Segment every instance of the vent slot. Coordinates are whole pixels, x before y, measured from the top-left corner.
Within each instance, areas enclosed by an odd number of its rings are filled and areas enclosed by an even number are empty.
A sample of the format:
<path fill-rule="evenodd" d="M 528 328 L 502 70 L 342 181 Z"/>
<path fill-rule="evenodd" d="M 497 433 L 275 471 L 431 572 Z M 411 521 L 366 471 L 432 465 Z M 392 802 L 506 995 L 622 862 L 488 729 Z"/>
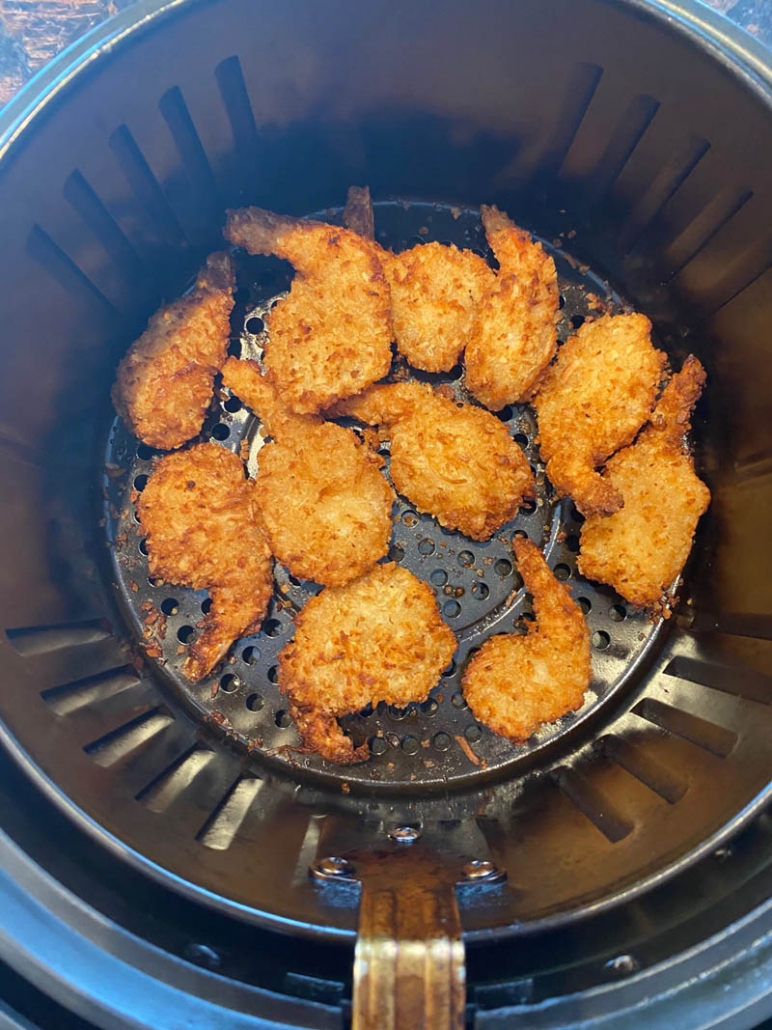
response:
<path fill-rule="evenodd" d="M 593 201 L 599 204 L 619 176 L 646 132 L 660 106 L 658 101 L 648 95 L 639 95 L 632 100 L 612 135 L 596 169 L 591 176 L 588 185 L 588 192 Z"/>
<path fill-rule="evenodd" d="M 564 767 L 553 771 L 551 775 L 562 792 L 592 823 L 607 839 L 611 843 L 618 843 L 629 835 L 634 830 L 634 824 L 622 814 L 616 811 L 611 802 L 584 777 L 571 769 Z"/>
<path fill-rule="evenodd" d="M 664 165 L 634 210 L 627 225 L 620 234 L 619 241 L 621 247 L 626 253 L 630 252 L 646 229 L 691 173 L 710 148 L 710 144 L 700 137 L 692 137 L 683 150 Z"/>
<path fill-rule="evenodd" d="M 769 705 L 772 700 L 772 677 L 744 668 L 703 661 L 683 656 L 676 656 L 665 669 L 664 674 L 762 704 Z"/>
<path fill-rule="evenodd" d="M 684 796 L 688 788 L 688 784 L 648 755 L 643 747 L 634 745 L 628 741 L 610 735 L 600 739 L 594 744 L 595 748 L 670 804 L 675 804 Z"/>
<path fill-rule="evenodd" d="M 77 265 L 40 226 L 35 225 L 31 231 L 27 240 L 27 253 L 38 264 L 70 295 L 84 300 L 92 305 L 99 307 L 104 315 L 116 316 L 117 312 L 111 303 Z"/>
<path fill-rule="evenodd" d="M 143 803 L 151 812 L 160 813 L 166 810 L 216 755 L 212 749 L 196 745 L 187 751 L 137 794 L 137 800 Z"/>
<path fill-rule="evenodd" d="M 119 694 L 137 685 L 142 681 L 131 666 L 110 670 L 101 674 L 75 681 L 43 691 L 41 695 L 46 704 L 58 715 L 64 716 L 105 699 Z"/>
<path fill-rule="evenodd" d="M 187 241 L 178 221 L 162 189 L 130 131 L 126 126 L 122 125 L 111 135 L 109 144 L 130 187 L 149 216 L 155 228 L 168 243 L 177 247 L 187 246 Z"/>
<path fill-rule="evenodd" d="M 24 627 L 5 630 L 7 639 L 17 653 L 26 658 L 67 648 L 89 645 L 108 639 L 113 635 L 103 621 L 93 620 L 77 623 L 43 626 Z"/>
<path fill-rule="evenodd" d="M 721 758 L 728 756 L 737 744 L 737 735 L 733 732 L 681 709 L 666 704 L 657 700 L 647 698 L 638 703 L 632 710 L 633 713 L 669 732 Z"/>
<path fill-rule="evenodd" d="M 157 707 L 142 714 L 84 747 L 84 751 L 99 765 L 103 767 L 111 766 L 146 743 L 174 721 L 173 717 L 169 711 L 162 707 Z"/>
<path fill-rule="evenodd" d="M 66 199 L 101 243 L 108 255 L 129 274 L 144 278 L 142 263 L 132 245 L 107 210 L 99 197 L 78 169 L 70 175 L 65 184 L 63 193 Z"/>
<path fill-rule="evenodd" d="M 230 847 L 238 832 L 256 796 L 265 783 L 258 778 L 244 777 L 238 780 L 218 806 L 197 835 L 197 839 L 205 846 L 212 849 L 224 851 Z"/>

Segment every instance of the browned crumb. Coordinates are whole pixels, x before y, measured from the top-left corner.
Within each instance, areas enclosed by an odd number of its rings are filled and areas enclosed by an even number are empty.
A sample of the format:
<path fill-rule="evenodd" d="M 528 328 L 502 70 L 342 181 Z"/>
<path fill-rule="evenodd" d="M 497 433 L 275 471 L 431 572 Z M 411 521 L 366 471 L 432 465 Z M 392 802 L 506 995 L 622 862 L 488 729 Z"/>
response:
<path fill-rule="evenodd" d="M 425 699 L 451 660 L 456 644 L 454 634 L 441 619 L 432 589 L 403 568 L 390 563 L 375 566 L 369 573 L 344 587 L 326 589 L 309 600 L 296 619 L 296 637 L 279 655 L 279 687 L 290 698 L 290 710 L 306 745 L 330 761 L 341 763 L 363 761 L 370 755 L 366 743 L 356 749 L 337 723 L 337 718 L 381 701 L 400 706 Z"/>
<path fill-rule="evenodd" d="M 193 589 L 209 589 L 212 604 L 183 668 L 186 676 L 194 682 L 203 678 L 223 659 L 235 639 L 258 630 L 270 600 L 273 585 L 271 556 L 259 519 L 253 484 L 245 478 L 243 466 L 238 456 L 211 442 L 161 457 L 149 479 L 138 503 L 138 512 L 147 540 L 149 575 Z"/>
<path fill-rule="evenodd" d="M 336 413 L 351 415 L 366 422 L 388 426 L 391 439 L 391 474 L 395 487 L 421 511 L 431 513 L 448 529 L 457 529 L 473 539 L 484 540 L 515 515 L 523 499 L 534 495 L 533 473 L 525 456 L 502 422 L 488 412 L 472 405 L 458 405 L 435 393 L 428 385 L 412 382 L 377 386 L 335 407 Z"/>
<path fill-rule="evenodd" d="M 527 539 L 516 538 L 513 543 L 519 570 L 527 590 L 532 594 L 536 620 L 525 637 L 513 634 L 495 636 L 488 639 L 473 657 L 465 671 L 462 682 L 463 693 L 476 719 L 494 731 L 516 742 L 524 741 L 544 723 L 552 722 L 567 713 L 581 707 L 591 676 L 590 633 L 581 610 L 573 600 L 567 587 L 555 578 L 537 547 Z"/>
<path fill-rule="evenodd" d="M 537 413 L 541 455 L 547 462 L 547 474 L 559 493 L 570 496 L 582 514 L 602 513 L 611 514 L 623 504 L 621 495 L 609 479 L 603 479 L 597 470 L 614 452 L 630 443 L 652 410 L 666 363 L 666 356 L 651 343 L 651 323 L 644 315 L 610 315 L 583 324 L 561 349 L 556 362 L 549 370 L 534 403 Z"/>
<path fill-rule="evenodd" d="M 226 358 L 230 329 L 230 314 L 233 307 L 233 270 L 227 253 L 215 253 L 208 258 L 192 293 L 160 309 L 151 319 L 145 332 L 136 340 L 120 363 L 112 393 L 115 408 L 128 427 L 138 438 L 151 447 L 167 450 L 177 448 L 199 433 L 212 398 L 214 377 Z"/>
<path fill-rule="evenodd" d="M 582 526 L 578 564 L 582 574 L 591 579 L 609 584 L 630 603 L 639 607 L 660 604 L 664 592 L 675 582 L 688 556 L 698 521 L 709 505 L 710 492 L 697 476 L 684 437 L 690 427 L 690 416 L 705 383 L 705 372 L 699 361 L 690 355 L 679 373 L 670 380 L 651 418 L 635 442 L 609 460 L 604 477 L 623 498 L 624 508 L 608 517 L 591 515 Z"/>
<path fill-rule="evenodd" d="M 246 248 L 252 254 L 276 255 L 289 261 L 297 272 L 288 296 L 274 306 L 268 319 L 269 338 L 264 351 L 266 374 L 288 408 L 299 414 L 311 414 L 363 389 L 390 371 L 392 327 L 389 288 L 380 260 L 380 247 L 347 229 L 279 215 L 255 207 L 228 212 L 225 236 L 230 242 Z"/>

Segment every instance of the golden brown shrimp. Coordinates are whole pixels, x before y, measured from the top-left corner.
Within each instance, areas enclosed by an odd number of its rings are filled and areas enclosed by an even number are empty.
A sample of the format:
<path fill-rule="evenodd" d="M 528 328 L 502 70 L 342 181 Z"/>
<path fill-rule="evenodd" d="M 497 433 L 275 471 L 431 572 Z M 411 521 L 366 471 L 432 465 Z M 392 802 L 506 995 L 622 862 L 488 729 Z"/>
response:
<path fill-rule="evenodd" d="M 306 746 L 330 761 L 345 763 L 365 760 L 368 756 L 367 744 L 355 749 L 350 739 L 344 735 L 336 719 L 381 701 L 398 706 L 425 699 L 451 661 L 456 645 L 455 636 L 441 618 L 432 589 L 408 571 L 391 563 L 374 566 L 367 574 L 343 587 L 326 589 L 308 601 L 297 617 L 295 638 L 279 655 L 279 688 L 290 698 L 290 709 Z"/>
<path fill-rule="evenodd" d="M 633 606 L 655 606 L 679 575 L 689 554 L 697 524 L 710 503 L 710 492 L 695 473 L 693 460 L 683 438 L 690 428 L 691 413 L 701 393 L 706 373 L 697 358 L 689 355 L 680 371 L 667 385 L 649 423 L 635 442 L 610 459 L 603 476 L 623 498 L 624 507 L 610 516 L 592 515 L 582 526 L 578 565 L 584 576 L 610 585 Z"/>
<path fill-rule="evenodd" d="M 295 576 L 330 586 L 340 586 L 363 574 L 387 553 L 391 529 L 391 511 L 395 495 L 379 470 L 384 461 L 352 431 L 317 418 L 294 415 L 285 408 L 255 363 L 229 358 L 223 369 L 223 383 L 258 415 L 273 439 L 259 450 L 256 495 L 273 553 Z"/>
<path fill-rule="evenodd" d="M 511 403 L 527 401 L 531 399 L 557 347 L 556 321 L 559 307 L 559 294 L 554 260 L 529 235 L 495 207 L 482 206 L 481 211 L 487 238 L 500 264 L 498 275 L 478 304 L 465 354 L 466 384 L 477 399 L 491 410 L 498 410 Z"/>
<path fill-rule="evenodd" d="M 234 641 L 259 630 L 273 590 L 273 564 L 267 540 L 261 527 L 253 483 L 246 479 L 243 465 L 238 456 L 214 443 L 202 443 L 159 459 L 138 501 L 138 515 L 147 540 L 149 574 L 194 590 L 209 589 L 212 604 L 182 670 L 193 683 L 203 678 L 223 659 Z"/>
<path fill-rule="evenodd" d="M 555 578 L 537 547 L 526 539 L 515 538 L 513 545 L 520 573 L 526 588 L 532 595 L 536 620 L 525 637 L 513 634 L 495 636 L 488 639 L 470 661 L 462 680 L 463 693 L 476 719 L 493 731 L 517 743 L 526 740 L 544 723 L 552 722 L 581 706 L 591 678 L 590 633 L 581 610 L 573 600 L 567 587 Z"/>
<path fill-rule="evenodd" d="M 547 474 L 559 493 L 570 496 L 582 514 L 610 514 L 622 507 L 622 496 L 609 479 L 604 479 L 597 470 L 614 452 L 630 443 L 653 409 L 667 357 L 651 343 L 651 322 L 641 314 L 603 316 L 596 321 L 585 322 L 560 350 L 556 363 L 550 368 L 534 403 L 537 413 L 541 455 L 547 462 Z"/>
<path fill-rule="evenodd" d="M 391 474 L 395 487 L 421 511 L 433 514 L 447 529 L 457 529 L 473 539 L 485 540 L 515 515 L 524 498 L 534 496 L 533 475 L 527 459 L 502 422 L 490 413 L 472 405 L 459 405 L 435 392 L 425 384 L 408 382 L 376 386 L 336 406 L 335 413 L 350 415 L 368 423 L 385 427 L 382 432 L 391 439 Z"/>
<path fill-rule="evenodd" d="M 191 293 L 160 309 L 151 319 L 146 330 L 132 345 L 119 365 L 112 395 L 116 409 L 132 432 L 148 446 L 166 450 L 176 449 L 199 433 L 213 395 L 213 380 L 226 358 L 230 329 L 230 315 L 234 302 L 232 292 L 234 278 L 230 259 L 224 252 L 209 256 Z"/>
<path fill-rule="evenodd" d="M 269 337 L 263 358 L 267 377 L 289 409 L 299 414 L 313 414 L 341 399 L 364 389 L 390 371 L 392 328 L 389 287 L 379 257 L 380 247 L 344 228 L 282 216 L 253 207 L 229 212 L 225 232 L 226 239 L 254 254 L 275 255 L 290 261 L 297 272 L 288 296 L 274 305 L 268 320 Z"/>

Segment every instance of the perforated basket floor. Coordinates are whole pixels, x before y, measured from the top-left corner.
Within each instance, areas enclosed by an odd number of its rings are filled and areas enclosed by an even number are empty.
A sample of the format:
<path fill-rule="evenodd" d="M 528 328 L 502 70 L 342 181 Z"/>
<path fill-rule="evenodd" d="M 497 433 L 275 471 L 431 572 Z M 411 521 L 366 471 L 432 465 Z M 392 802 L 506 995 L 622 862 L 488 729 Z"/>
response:
<path fill-rule="evenodd" d="M 208 604 L 207 594 L 150 581 L 135 504 L 157 453 L 132 439 L 117 419 L 109 438 L 107 516 L 120 591 L 134 631 L 161 675 L 203 718 L 220 726 L 230 742 L 292 770 L 370 787 L 422 790 L 464 783 L 471 777 L 509 771 L 578 727 L 624 688 L 654 642 L 660 625 L 645 612 L 631 610 L 612 590 L 588 582 L 575 570 L 581 518 L 569 500 L 556 502 L 540 461 L 533 410 L 525 405 L 505 408 L 498 414 L 527 455 L 536 474 L 537 500 L 525 503 L 518 516 L 483 544 L 442 528 L 433 517 L 419 513 L 402 497 L 397 501 L 389 557 L 433 586 L 442 615 L 458 637 L 456 657 L 427 701 L 400 709 L 382 704 L 343 721 L 354 742 L 370 741 L 370 761 L 342 769 L 298 750 L 299 739 L 277 685 L 277 655 L 293 634 L 293 615 L 319 587 L 297 581 L 277 564 L 277 591 L 261 632 L 238 643 L 226 665 L 202 683 L 192 686 L 179 671 Z M 512 537 L 521 533 L 543 547 L 557 578 L 568 582 L 590 625 L 594 658 L 592 685 L 582 709 L 544 727 L 527 743 L 515 746 L 475 722 L 460 691 L 460 679 L 469 655 L 494 633 L 523 632 L 533 615 L 522 581 L 513 565 Z M 493 262 L 477 212 L 399 201 L 377 206 L 379 241 L 396 251 L 436 239 L 475 249 Z M 231 352 L 259 359 L 266 334 L 266 319 L 278 287 L 286 287 L 292 270 L 269 259 L 242 261 L 240 303 L 234 315 L 235 332 Z M 623 301 L 593 275 L 554 246 L 548 245 L 560 268 L 561 306 L 559 334 L 563 340 L 590 314 L 624 309 Z M 259 421 L 224 389 L 201 435 L 239 453 L 247 446 L 252 474 L 259 462 Z M 392 372 L 451 387 L 457 400 L 469 401 L 461 365 L 446 375 L 415 374 L 400 360 Z M 319 217 L 339 220 L 340 212 L 322 212 Z M 388 473 L 388 446 L 382 448 Z"/>

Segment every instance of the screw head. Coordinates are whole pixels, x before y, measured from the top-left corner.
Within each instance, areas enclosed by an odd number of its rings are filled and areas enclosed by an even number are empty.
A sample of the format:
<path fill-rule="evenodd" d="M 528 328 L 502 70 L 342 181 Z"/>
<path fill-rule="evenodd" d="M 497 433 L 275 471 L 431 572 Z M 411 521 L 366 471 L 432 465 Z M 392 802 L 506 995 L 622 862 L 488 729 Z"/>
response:
<path fill-rule="evenodd" d="M 312 865 L 311 870 L 312 874 L 318 878 L 323 879 L 328 879 L 333 878 L 337 879 L 350 877 L 353 873 L 353 865 L 345 859 L 337 856 L 329 856 L 321 859 Z"/>
<path fill-rule="evenodd" d="M 394 829 L 389 834 L 390 839 L 398 843 L 405 844 L 411 844 L 420 838 L 421 834 L 420 830 L 416 828 L 407 826 Z"/>
<path fill-rule="evenodd" d="M 634 956 L 627 954 L 623 954 L 612 959 L 607 962 L 605 968 L 616 975 L 623 976 L 631 975 L 640 969 L 640 964 Z"/>
<path fill-rule="evenodd" d="M 462 871 L 464 879 L 470 882 L 493 882 L 503 879 L 505 874 L 492 862 L 487 860 L 478 860 L 476 859 L 469 862 L 463 866 Z"/>

